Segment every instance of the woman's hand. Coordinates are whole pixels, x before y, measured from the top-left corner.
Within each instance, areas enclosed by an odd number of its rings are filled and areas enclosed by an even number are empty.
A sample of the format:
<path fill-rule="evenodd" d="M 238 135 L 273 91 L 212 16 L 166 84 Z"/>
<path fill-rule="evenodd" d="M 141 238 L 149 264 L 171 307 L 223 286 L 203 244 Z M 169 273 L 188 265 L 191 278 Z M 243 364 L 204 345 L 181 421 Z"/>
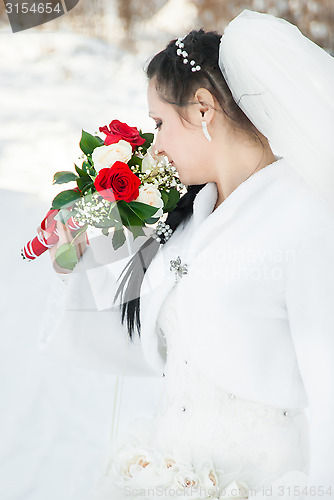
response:
<path fill-rule="evenodd" d="M 63 223 L 57 220 L 57 229 L 59 236 L 59 240 L 54 246 L 49 249 L 49 253 L 53 266 L 54 270 L 58 273 L 67 274 L 72 272 L 71 270 L 60 267 L 57 263 L 55 258 L 57 250 L 61 245 L 66 244 L 73 242 L 75 247 L 78 259 L 80 259 L 84 253 L 87 247 L 86 238 L 86 231 L 82 233 L 78 236 L 72 235 L 71 231 L 68 227 L 67 223 L 63 224 Z M 45 235 L 45 237 L 48 237 L 48 233 L 42 230 L 40 226 L 37 228 L 37 232 Z"/>

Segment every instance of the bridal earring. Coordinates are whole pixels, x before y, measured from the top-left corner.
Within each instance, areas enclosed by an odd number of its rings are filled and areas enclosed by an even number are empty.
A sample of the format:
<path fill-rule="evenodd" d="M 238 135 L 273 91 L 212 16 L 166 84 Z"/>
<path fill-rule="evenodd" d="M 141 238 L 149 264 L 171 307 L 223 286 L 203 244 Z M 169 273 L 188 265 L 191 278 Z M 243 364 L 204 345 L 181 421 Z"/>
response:
<path fill-rule="evenodd" d="M 212 140 L 212 139 L 209 133 L 207 127 L 207 125 L 206 121 L 203 120 L 201 123 L 202 123 L 202 128 L 204 135 L 209 142 L 213 141 Z"/>

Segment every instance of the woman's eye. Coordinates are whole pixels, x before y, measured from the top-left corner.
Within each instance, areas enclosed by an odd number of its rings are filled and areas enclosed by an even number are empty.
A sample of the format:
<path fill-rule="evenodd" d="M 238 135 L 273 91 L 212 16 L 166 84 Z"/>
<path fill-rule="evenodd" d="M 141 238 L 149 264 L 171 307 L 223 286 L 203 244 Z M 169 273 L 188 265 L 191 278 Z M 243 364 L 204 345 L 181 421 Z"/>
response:
<path fill-rule="evenodd" d="M 162 122 L 160 122 L 156 123 L 156 125 L 155 129 L 161 130 L 160 129 L 160 128 L 162 124 Z"/>

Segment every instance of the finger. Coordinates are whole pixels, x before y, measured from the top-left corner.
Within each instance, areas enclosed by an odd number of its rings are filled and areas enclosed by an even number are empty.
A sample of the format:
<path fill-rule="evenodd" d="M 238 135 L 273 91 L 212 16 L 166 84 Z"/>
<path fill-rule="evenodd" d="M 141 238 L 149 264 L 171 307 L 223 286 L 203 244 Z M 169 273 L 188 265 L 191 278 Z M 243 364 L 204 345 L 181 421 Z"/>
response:
<path fill-rule="evenodd" d="M 75 237 L 75 243 L 77 244 L 81 244 L 86 242 L 86 232 L 84 232 Z"/>
<path fill-rule="evenodd" d="M 83 255 L 86 249 L 83 244 L 79 244 L 75 246 L 76 250 L 76 253 L 78 258 L 81 258 Z"/>
<path fill-rule="evenodd" d="M 69 243 L 73 240 L 72 235 L 70 230 L 66 224 L 64 225 L 62 222 L 58 221 L 57 222 L 57 229 L 59 237 L 59 242 L 64 243 Z"/>
<path fill-rule="evenodd" d="M 76 246 L 78 256 L 81 257 L 85 251 L 87 246 L 86 243 L 86 231 L 84 231 L 76 236 L 74 242 Z"/>

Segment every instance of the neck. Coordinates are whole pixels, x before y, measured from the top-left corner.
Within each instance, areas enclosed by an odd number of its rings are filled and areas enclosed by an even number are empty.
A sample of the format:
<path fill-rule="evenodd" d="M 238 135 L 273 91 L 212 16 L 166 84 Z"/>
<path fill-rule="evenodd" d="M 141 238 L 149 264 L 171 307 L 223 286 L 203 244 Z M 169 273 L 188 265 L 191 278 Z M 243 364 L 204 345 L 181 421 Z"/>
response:
<path fill-rule="evenodd" d="M 276 161 L 276 158 L 268 144 L 268 146 L 261 150 L 255 149 L 251 151 L 246 149 L 239 149 L 236 155 L 230 154 L 228 161 L 224 162 L 224 169 L 220 164 L 220 168 L 217 171 L 217 175 L 214 181 L 217 185 L 218 193 L 218 197 L 215 205 L 214 210 L 242 183 L 258 171 L 264 168 L 268 165 Z"/>

